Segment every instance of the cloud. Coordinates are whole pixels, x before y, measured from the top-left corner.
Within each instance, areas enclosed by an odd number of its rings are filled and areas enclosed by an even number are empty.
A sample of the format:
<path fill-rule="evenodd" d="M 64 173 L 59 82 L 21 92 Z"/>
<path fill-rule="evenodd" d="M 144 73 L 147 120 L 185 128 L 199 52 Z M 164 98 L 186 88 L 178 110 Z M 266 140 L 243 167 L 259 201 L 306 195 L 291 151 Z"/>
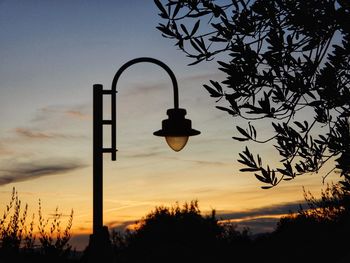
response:
<path fill-rule="evenodd" d="M 19 136 L 32 139 L 42 139 L 61 138 L 67 138 L 68 136 L 62 134 L 56 133 L 45 132 L 33 130 L 28 128 L 16 128 L 15 131 L 15 133 Z"/>
<path fill-rule="evenodd" d="M 239 230 L 247 226 L 250 229 L 252 233 L 260 233 L 269 232 L 273 231 L 276 227 L 277 223 L 282 216 L 286 215 L 291 212 L 295 212 L 299 209 L 300 205 L 305 204 L 305 201 L 294 201 L 296 202 L 283 203 L 279 204 L 246 211 L 230 212 L 217 212 L 217 216 L 220 220 L 219 222 L 223 223 L 230 222 L 237 224 Z"/>
<path fill-rule="evenodd" d="M 139 82 L 131 84 L 132 88 L 127 91 L 125 95 L 134 96 L 143 96 L 146 94 L 150 94 L 150 96 L 152 92 L 161 91 L 169 92 L 170 91 L 169 95 L 172 94 L 172 86 L 170 86 L 171 80 L 169 79 L 164 79 L 164 80 L 152 83 L 153 84 L 147 84 L 147 85 Z M 178 79 L 180 83 L 181 82 L 186 82 L 191 84 L 193 82 L 208 82 L 210 78 L 211 79 L 223 79 L 225 76 L 225 74 L 221 72 L 216 72 L 214 73 L 208 72 L 204 73 L 199 73 L 183 77 Z"/>
<path fill-rule="evenodd" d="M 109 229 L 116 231 L 121 231 L 121 232 L 126 230 L 127 229 L 131 226 L 135 224 L 140 220 L 134 220 L 122 221 L 114 220 L 116 221 L 111 221 L 107 222 L 107 225 Z"/>
<path fill-rule="evenodd" d="M 27 162 L 9 162 L 1 166 L 0 173 L 0 186 L 12 183 L 30 180 L 46 176 L 49 176 L 63 174 L 79 169 L 83 168 L 87 166 L 78 161 L 66 160 L 43 160 Z"/>
<path fill-rule="evenodd" d="M 202 73 L 185 77 L 180 80 L 187 81 L 202 81 L 209 82 L 209 79 L 224 79 L 226 75 L 222 72 L 220 71 L 219 71 L 212 73 L 213 72 L 203 73 Z"/>
<path fill-rule="evenodd" d="M 76 119 L 85 120 L 91 120 L 92 118 L 91 114 L 87 114 L 82 112 L 83 111 L 77 110 L 67 110 L 64 112 L 66 116 Z"/>
<path fill-rule="evenodd" d="M 132 158 L 144 158 L 158 156 L 160 155 L 160 152 L 151 152 L 147 153 L 147 152 L 145 153 L 135 153 L 125 154 L 125 156 Z"/>
<path fill-rule="evenodd" d="M 222 166 L 232 166 L 232 163 L 228 162 L 214 161 L 197 160 L 186 160 L 184 161 L 195 163 L 193 164 L 201 165 L 205 165 Z"/>
<path fill-rule="evenodd" d="M 254 209 L 246 211 L 230 212 L 222 212 L 218 211 L 217 213 L 219 218 L 224 220 L 231 219 L 229 220 L 236 219 L 248 219 L 255 218 L 268 215 L 271 216 L 285 214 L 289 213 L 291 211 L 296 211 L 299 209 L 299 205 L 306 203 L 303 201 L 294 201 L 296 202 L 283 203 L 275 205 L 263 207 L 262 208 Z"/>
<path fill-rule="evenodd" d="M 250 231 L 254 234 L 271 232 L 275 230 L 280 217 L 270 217 L 266 218 L 256 218 L 239 222 L 237 226 L 239 231 L 245 228 L 249 228 Z"/>
<path fill-rule="evenodd" d="M 85 113 L 90 110 L 90 105 L 88 104 L 82 104 L 80 105 L 51 105 L 38 109 L 35 114 L 31 121 L 34 122 L 48 122 L 60 120 L 70 118 L 68 119 L 90 120 L 92 118 L 91 114 Z"/>
<path fill-rule="evenodd" d="M 13 153 L 13 151 L 11 150 L 2 143 L 0 141 L 0 156 L 2 156 L 9 155 Z"/>
<path fill-rule="evenodd" d="M 20 137 L 26 139 L 40 140 L 57 139 L 77 139 L 86 138 L 85 136 L 81 135 L 70 135 L 62 133 L 53 132 L 45 131 L 40 131 L 36 129 L 18 127 L 14 129 L 15 134 Z"/>
<path fill-rule="evenodd" d="M 31 121 L 35 122 L 39 122 L 46 121 L 50 119 L 52 119 L 52 117 L 57 115 L 57 112 L 58 110 L 56 106 L 46 106 L 48 107 L 44 107 L 39 109 L 38 108 L 32 120 Z"/>

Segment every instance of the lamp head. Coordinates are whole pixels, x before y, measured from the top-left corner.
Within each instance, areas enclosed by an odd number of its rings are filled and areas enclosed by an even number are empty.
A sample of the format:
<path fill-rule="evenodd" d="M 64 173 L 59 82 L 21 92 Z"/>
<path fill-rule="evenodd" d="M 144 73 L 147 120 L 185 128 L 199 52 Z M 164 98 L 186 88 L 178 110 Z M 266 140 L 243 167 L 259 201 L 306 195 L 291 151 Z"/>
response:
<path fill-rule="evenodd" d="M 185 109 L 174 108 L 167 110 L 168 119 L 162 121 L 162 129 L 157 131 L 152 134 L 159 136 L 165 137 L 167 143 L 175 152 L 182 150 L 188 141 L 188 137 L 200 134 L 200 132 L 196 130 L 191 128 L 191 120 L 185 119 L 186 111 Z"/>

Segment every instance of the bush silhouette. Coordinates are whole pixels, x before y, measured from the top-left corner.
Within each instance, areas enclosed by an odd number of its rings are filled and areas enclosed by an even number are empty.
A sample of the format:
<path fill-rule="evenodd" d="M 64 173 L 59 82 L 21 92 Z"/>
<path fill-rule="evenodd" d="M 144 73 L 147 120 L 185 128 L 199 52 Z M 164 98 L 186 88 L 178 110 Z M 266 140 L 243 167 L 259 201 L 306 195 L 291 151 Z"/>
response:
<path fill-rule="evenodd" d="M 217 237 L 220 235 L 221 229 L 215 217 L 215 211 L 213 210 L 210 216 L 201 216 L 197 201 L 193 201 L 189 203 L 185 203 L 182 207 L 177 204 L 172 207 L 157 207 L 138 223 L 138 228 L 133 232 L 129 232 L 127 238 L 127 247 L 126 252 L 130 262 L 178 262 L 186 260 L 197 262 L 212 258 L 216 249 L 217 242 Z M 120 238 L 113 239 L 115 245 Z M 114 237 L 119 234 L 113 233 Z"/>
<path fill-rule="evenodd" d="M 338 185 L 332 185 L 322 192 L 319 200 L 310 193 L 305 191 L 306 208 L 301 207 L 297 212 L 281 218 L 274 232 L 257 235 L 251 235 L 248 228 L 238 232 L 236 225 L 229 223 L 224 224 L 217 220 L 214 209 L 210 216 L 201 216 L 197 201 L 186 203 L 182 206 L 176 205 L 172 207 L 157 207 L 137 223 L 138 227 L 134 230 L 129 230 L 125 234 L 118 232 L 112 233 L 112 240 L 117 256 L 118 262 L 218 262 L 222 261 L 235 262 L 257 262 L 261 263 L 286 262 L 315 262 L 319 263 L 326 262 L 349 262 L 350 255 L 347 251 L 347 243 L 343 241 L 350 235 L 349 193 Z"/>
<path fill-rule="evenodd" d="M 70 231 L 72 226 L 73 214 L 72 210 L 68 219 L 67 224 L 62 231 L 61 220 L 62 215 L 57 208 L 51 218 L 45 219 L 42 214 L 42 209 L 41 202 L 39 199 L 38 220 L 38 226 L 35 225 L 35 215 L 33 214 L 29 223 L 27 223 L 28 211 L 28 205 L 22 206 L 22 203 L 18 196 L 17 190 L 13 189 L 10 201 L 6 208 L 0 221 L 0 262 L 21 262 L 25 260 L 27 262 L 38 262 L 50 260 L 52 262 L 67 262 L 71 252 L 71 247 L 69 243 L 71 235 Z M 37 226 L 37 232 L 34 230 Z"/>
<path fill-rule="evenodd" d="M 303 262 L 342 262 L 341 260 L 345 258 L 350 259 L 350 255 L 347 251 L 347 243 L 343 241 L 346 240 L 350 234 L 350 193 L 343 189 L 338 184 L 328 186 L 325 190 L 321 192 L 321 198 L 317 199 L 309 192 L 304 191 L 304 196 L 307 204 L 306 208 L 301 207 L 297 214 L 292 214 L 286 217 L 281 218 L 277 226 L 276 230 L 272 235 L 272 243 L 275 247 L 277 251 L 282 248 L 281 244 L 285 247 L 293 248 L 293 253 L 289 254 L 287 262 L 294 262 L 302 257 Z M 280 252 L 279 258 L 282 260 L 283 256 Z"/>

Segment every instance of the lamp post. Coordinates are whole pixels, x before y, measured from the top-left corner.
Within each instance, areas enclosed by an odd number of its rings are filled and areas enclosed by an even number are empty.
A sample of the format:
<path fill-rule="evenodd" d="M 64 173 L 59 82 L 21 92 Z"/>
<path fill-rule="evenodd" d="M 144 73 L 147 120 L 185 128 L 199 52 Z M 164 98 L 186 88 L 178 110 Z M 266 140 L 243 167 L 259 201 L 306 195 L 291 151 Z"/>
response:
<path fill-rule="evenodd" d="M 155 64 L 163 68 L 169 75 L 171 79 L 173 87 L 174 103 L 174 108 L 167 110 L 168 119 L 162 121 L 162 128 L 152 134 L 165 137 L 167 144 L 175 151 L 179 151 L 184 148 L 188 140 L 188 137 L 200 134 L 199 131 L 192 129 L 190 120 L 185 118 L 186 110 L 179 107 L 178 85 L 174 74 L 168 66 L 162 62 L 156 59 L 147 57 L 142 57 L 131 60 L 123 65 L 116 73 L 113 79 L 111 89 L 109 90 L 104 90 L 102 84 L 97 84 L 93 85 L 93 233 L 90 237 L 90 241 L 88 249 L 88 261 L 95 262 L 99 261 L 104 262 L 111 261 L 113 256 L 107 227 L 103 225 L 103 153 L 110 153 L 112 162 L 116 160 L 117 147 L 116 142 L 117 125 L 116 120 L 116 103 L 117 83 L 122 73 L 129 67 L 137 63 L 146 62 Z M 110 96 L 111 100 L 111 118 L 106 121 L 103 117 L 103 96 Z M 103 128 L 109 126 L 111 130 L 111 145 L 108 149 L 103 147 Z"/>

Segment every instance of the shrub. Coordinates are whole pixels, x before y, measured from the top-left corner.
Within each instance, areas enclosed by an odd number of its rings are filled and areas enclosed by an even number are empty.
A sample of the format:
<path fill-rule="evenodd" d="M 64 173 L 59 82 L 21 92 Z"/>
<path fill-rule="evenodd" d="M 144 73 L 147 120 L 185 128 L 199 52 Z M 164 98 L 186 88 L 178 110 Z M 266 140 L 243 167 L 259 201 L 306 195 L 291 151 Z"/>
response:
<path fill-rule="evenodd" d="M 11 262 L 22 259 L 37 261 L 41 259 L 49 259 L 53 261 L 58 261 L 65 260 L 70 256 L 71 250 L 69 243 L 73 218 L 73 209 L 68 217 L 67 225 L 62 230 L 61 221 L 62 215 L 57 208 L 51 218 L 43 218 L 41 202 L 39 199 L 38 220 L 38 226 L 34 224 L 35 215 L 33 214 L 29 223 L 27 223 L 28 211 L 28 204 L 22 206 L 22 203 L 18 196 L 18 192 L 13 188 L 11 198 L 0 220 L 0 256 L 1 262 L 6 261 Z M 38 231 L 35 233 L 35 225 Z"/>

